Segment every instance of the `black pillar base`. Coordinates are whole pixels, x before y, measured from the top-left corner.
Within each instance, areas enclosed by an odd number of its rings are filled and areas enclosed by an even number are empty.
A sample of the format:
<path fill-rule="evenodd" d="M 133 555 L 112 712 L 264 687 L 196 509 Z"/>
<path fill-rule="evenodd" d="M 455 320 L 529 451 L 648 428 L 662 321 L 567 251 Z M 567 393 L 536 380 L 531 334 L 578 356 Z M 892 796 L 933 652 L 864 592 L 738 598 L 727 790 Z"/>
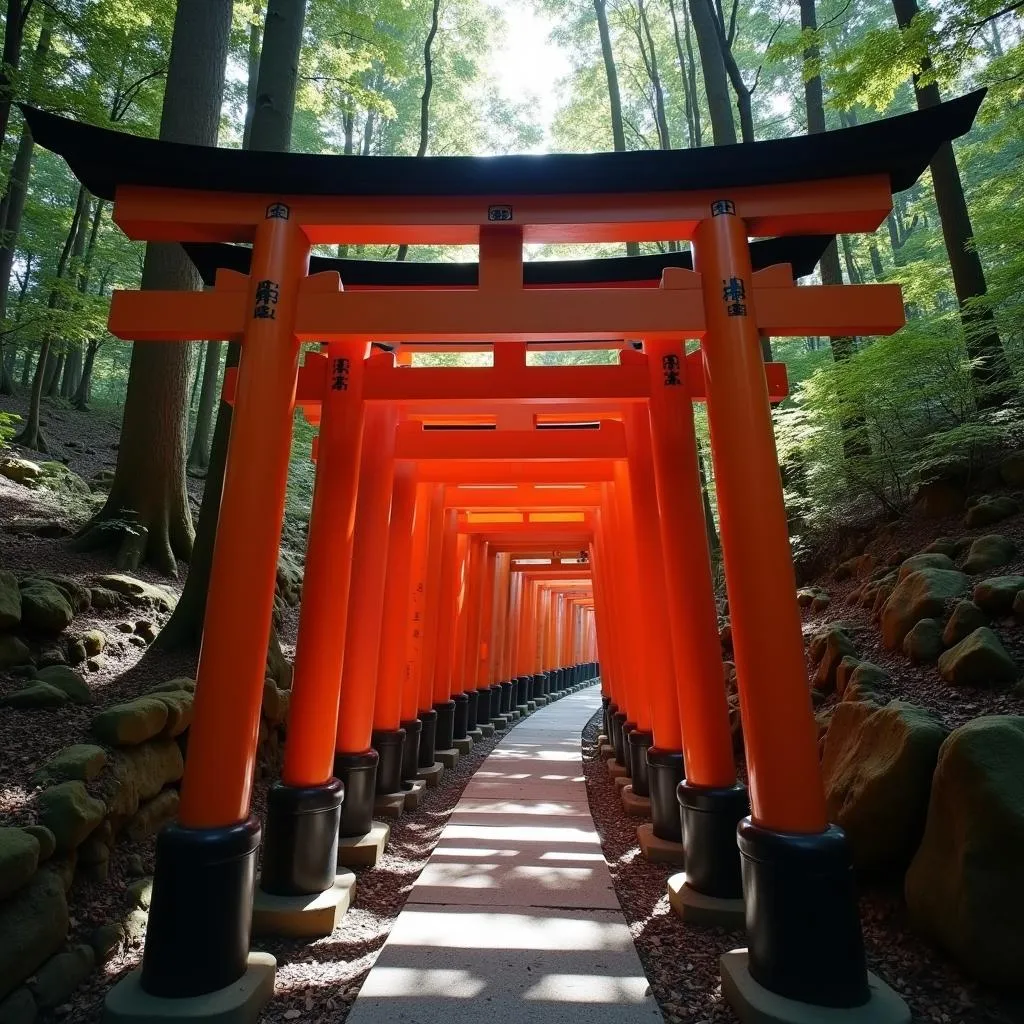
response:
<path fill-rule="evenodd" d="M 437 713 L 437 721 L 435 739 L 436 750 L 447 750 L 452 749 L 454 741 L 454 726 L 455 702 L 451 700 L 435 704 L 434 709 Z"/>
<path fill-rule="evenodd" d="M 530 699 L 535 700 L 543 695 L 544 677 L 543 673 L 533 673 L 530 689 Z"/>
<path fill-rule="evenodd" d="M 513 694 L 516 684 L 511 681 L 507 681 L 500 684 L 501 688 L 500 713 L 505 714 L 511 712 L 513 707 Z"/>
<path fill-rule="evenodd" d="M 401 722 L 401 727 L 406 732 L 402 759 L 401 776 L 403 781 L 412 781 L 416 779 L 419 771 L 419 752 L 423 725 L 419 718 Z"/>
<path fill-rule="evenodd" d="M 622 726 L 622 733 L 623 755 L 624 761 L 623 766 L 626 771 L 626 776 L 632 778 L 632 768 L 630 756 L 629 735 L 638 728 L 635 722 L 625 721 Z"/>
<path fill-rule="evenodd" d="M 481 688 L 477 691 L 477 712 L 475 724 L 477 726 L 489 724 L 491 716 L 490 711 L 491 694 L 489 685 Z"/>
<path fill-rule="evenodd" d="M 437 713 L 432 709 L 425 711 L 419 711 L 418 718 L 422 724 L 419 749 L 418 764 L 419 769 L 432 767 L 435 762 Z"/>
<path fill-rule="evenodd" d="M 478 710 L 478 702 L 479 694 L 477 690 L 473 690 L 466 693 L 467 699 L 467 731 L 477 728 Z"/>
<path fill-rule="evenodd" d="M 547 698 L 551 698 L 552 690 L 553 671 L 549 670 L 543 673 L 543 687 L 541 695 Z"/>
<path fill-rule="evenodd" d="M 625 766 L 627 762 L 625 742 L 626 741 L 623 730 L 626 720 L 626 714 L 621 711 L 616 711 L 611 717 L 611 737 L 614 750 L 615 762 L 621 766 Z"/>
<path fill-rule="evenodd" d="M 676 793 L 684 775 L 683 756 L 681 752 L 652 747 L 647 752 L 648 773 L 653 831 L 656 838 L 677 843 L 682 843 L 681 821 Z"/>
<path fill-rule="evenodd" d="M 602 696 L 601 700 L 602 710 L 602 734 L 610 741 L 611 731 L 609 718 L 611 713 L 611 703 L 610 698 L 606 696 Z"/>
<path fill-rule="evenodd" d="M 489 707 L 490 711 L 490 719 L 498 718 L 500 714 L 500 710 L 502 694 L 502 689 L 500 684 L 493 684 L 489 687 L 490 693 Z"/>
<path fill-rule="evenodd" d="M 709 896 L 726 899 L 741 899 L 743 894 L 739 851 L 735 831 L 740 821 L 749 814 L 749 799 L 746 787 L 739 783 L 731 787 L 716 788 L 696 786 L 684 779 L 678 786 L 676 793 L 679 805 L 688 885 L 696 891 Z"/>
<path fill-rule="evenodd" d="M 455 706 L 453 722 L 453 741 L 467 738 L 468 727 L 468 711 L 469 699 L 466 693 L 453 695 Z"/>
<path fill-rule="evenodd" d="M 268 792 L 266 827 L 259 887 L 266 893 L 283 896 L 311 895 L 326 891 L 334 885 L 337 869 L 338 830 L 345 789 L 339 779 L 332 778 L 321 786 L 297 788 L 275 783 Z"/>
<path fill-rule="evenodd" d="M 363 754 L 336 753 L 334 763 L 334 775 L 343 783 L 345 793 L 338 835 L 345 838 L 365 835 L 371 831 L 376 790 L 376 776 L 379 757 L 376 750 L 371 749 Z"/>
<path fill-rule="evenodd" d="M 157 835 L 155 874 L 143 960 L 141 986 L 151 996 L 175 998 L 204 995 L 234 984 L 246 973 L 249 950 L 257 849 L 260 843 L 260 826 L 256 817 L 224 828 L 190 829 L 172 823 Z"/>
<path fill-rule="evenodd" d="M 865 956 L 851 858 L 845 832 L 834 824 L 819 834 L 796 834 L 775 832 L 755 826 L 749 817 L 742 820 L 737 830 L 743 877 L 750 974 L 761 986 L 783 997 L 821 1006 L 847 1008 L 864 1005 L 869 999 Z"/>
<path fill-rule="evenodd" d="M 633 792 L 637 796 L 646 797 L 650 795 L 648 771 L 647 753 L 653 742 L 653 734 L 649 731 L 643 731 L 636 729 L 629 733 L 628 741 L 629 753 L 629 766 Z"/>
<path fill-rule="evenodd" d="M 526 705 L 530 697 L 531 676 L 522 675 L 516 678 L 516 707 Z"/>
<path fill-rule="evenodd" d="M 405 736 L 404 729 L 396 730 L 374 730 L 371 737 L 371 744 L 379 756 L 376 780 L 376 794 L 393 794 L 401 791 L 402 770 Z"/>

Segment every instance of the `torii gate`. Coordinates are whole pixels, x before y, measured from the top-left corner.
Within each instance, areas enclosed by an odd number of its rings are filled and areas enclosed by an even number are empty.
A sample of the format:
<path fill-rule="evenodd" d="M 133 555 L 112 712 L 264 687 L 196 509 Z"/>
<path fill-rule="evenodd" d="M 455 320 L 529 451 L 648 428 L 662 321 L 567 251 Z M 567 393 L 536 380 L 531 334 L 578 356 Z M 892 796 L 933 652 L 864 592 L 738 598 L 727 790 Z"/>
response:
<path fill-rule="evenodd" d="M 691 151 L 518 158 L 339 158 L 208 149 L 142 139 L 24 110 L 36 142 L 62 154 L 91 193 L 114 201 L 114 219 L 130 238 L 155 241 L 253 241 L 252 265 L 245 292 L 115 294 L 109 322 L 113 334 L 139 340 L 242 339 L 243 348 L 210 586 L 179 823 L 161 832 L 143 968 L 107 996 L 109 1020 L 143 1020 L 166 1012 L 166 1001 L 194 995 L 232 1002 L 251 1020 L 273 984 L 273 963 L 249 957 L 249 918 L 259 826 L 250 813 L 251 780 L 283 506 L 300 341 L 329 341 L 341 392 L 361 373 L 366 341 L 453 340 L 612 340 L 636 336 L 652 343 L 700 340 L 750 782 L 751 816 L 739 824 L 749 950 L 722 957 L 723 991 L 740 1012 L 794 1020 L 802 1004 L 867 1010 L 874 1021 L 907 1020 L 904 1004 L 878 981 L 868 982 L 845 835 L 827 822 L 818 761 L 759 334 L 886 334 L 903 324 L 899 289 L 880 286 L 798 288 L 754 281 L 748 240 L 752 236 L 873 231 L 891 210 L 891 194 L 916 180 L 941 144 L 968 131 L 983 97 L 977 94 L 910 115 L 822 135 Z M 402 289 L 342 292 L 336 275 L 306 276 L 312 244 L 341 243 L 480 244 L 479 284 L 461 291 Z M 524 288 L 522 245 L 527 242 L 644 241 L 668 237 L 692 242 L 695 270 L 672 269 L 660 288 L 614 287 Z M 331 428 L 351 452 L 359 440 L 362 403 L 352 400 Z M 292 800 L 332 802 L 335 780 Z M 388 436 L 371 405 L 366 414 L 366 437 Z M 694 801 L 713 815 L 720 798 L 712 786 Z M 664 392 L 676 386 L 676 363 L 664 362 Z M 343 694 L 339 728 L 350 712 Z M 353 580 L 363 554 L 353 551 Z"/>

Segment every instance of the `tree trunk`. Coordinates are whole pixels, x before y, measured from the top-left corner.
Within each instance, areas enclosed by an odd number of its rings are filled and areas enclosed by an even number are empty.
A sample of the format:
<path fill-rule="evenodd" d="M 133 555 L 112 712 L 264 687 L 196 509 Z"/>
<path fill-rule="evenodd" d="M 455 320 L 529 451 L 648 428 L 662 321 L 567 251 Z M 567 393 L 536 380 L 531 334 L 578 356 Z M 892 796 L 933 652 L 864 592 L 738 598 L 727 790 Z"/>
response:
<path fill-rule="evenodd" d="M 133 345 L 117 466 L 107 502 L 77 537 L 79 548 L 117 545 L 116 564 L 122 568 L 135 568 L 144 560 L 166 574 L 176 574 L 177 559 L 190 557 L 194 535 L 185 482 L 185 456 L 189 347 L 180 343 L 141 342 Z M 216 145 L 232 17 L 232 0 L 179 0 L 175 18 L 159 139 L 202 145 Z M 198 276 L 179 245 L 153 242 L 146 247 L 141 289 L 194 290 L 199 286 Z"/>
<path fill-rule="evenodd" d="M 83 360 L 83 355 L 80 345 L 75 344 L 66 355 L 60 386 L 60 397 L 69 400 L 73 397 L 81 376 Z"/>
<path fill-rule="evenodd" d="M 205 476 L 209 466 L 212 417 L 216 395 L 216 387 L 220 368 L 221 342 L 211 340 L 206 343 L 205 357 L 202 370 L 202 383 L 194 433 L 187 463 L 187 472 L 193 476 Z"/>
<path fill-rule="evenodd" d="M 974 234 L 955 155 L 950 142 L 941 145 L 931 163 L 934 192 L 964 328 L 966 347 L 972 363 L 970 370 L 976 404 L 981 409 L 998 408 L 1016 397 L 1017 392 L 992 310 L 978 307 L 971 301 L 984 297 L 987 292 L 986 279 L 979 255 L 974 247 Z M 932 108 L 942 101 L 937 84 L 922 85 L 919 76 L 914 76 L 914 88 L 919 109 Z M 907 30 L 920 11 L 917 0 L 892 0 L 900 30 Z M 922 62 L 921 72 L 930 72 L 932 62 L 926 57 Z"/>
<path fill-rule="evenodd" d="M 607 83 L 614 152 L 626 152 L 620 89 L 607 17 L 606 0 L 592 0 L 598 25 L 601 48 Z M 639 255 L 639 243 L 629 241 L 626 245 L 627 256 Z"/>
<path fill-rule="evenodd" d="M 663 87 L 661 82 L 655 47 L 648 19 L 644 0 L 637 0 L 639 20 L 638 40 L 654 93 L 655 105 L 655 117 L 659 138 L 660 149 L 667 150 L 672 148 L 671 136 L 666 113 Z"/>
<path fill-rule="evenodd" d="M 746 84 L 732 50 L 732 25 L 727 33 L 720 4 L 716 10 L 712 5 L 712 0 L 705 0 L 705 9 L 713 24 L 716 39 L 727 74 L 736 96 L 736 103 L 740 118 L 742 142 L 749 143 L 756 141 L 752 113 L 752 91 Z"/>
<path fill-rule="evenodd" d="M 737 138 L 729 91 L 729 84 L 721 45 L 719 41 L 717 20 L 707 0 L 688 0 L 691 19 L 697 41 L 703 75 L 714 144 L 720 145 L 737 143 Z"/>
<path fill-rule="evenodd" d="M 247 102 L 242 144 L 242 149 L 249 149 L 251 129 L 256 102 L 259 68 L 261 33 L 262 0 L 255 0 L 253 20 L 250 24 L 248 50 Z"/>
<path fill-rule="evenodd" d="M 32 352 L 31 348 L 27 348 L 25 352 L 20 381 L 20 386 L 23 390 L 28 384 L 31 376 L 32 358 Z"/>
<path fill-rule="evenodd" d="M 692 49 L 688 60 L 685 54 L 682 36 L 679 26 L 675 0 L 669 0 L 669 6 L 673 27 L 674 38 L 684 95 L 684 110 L 688 131 L 690 148 L 699 148 L 701 144 L 700 111 L 695 85 Z M 684 0 L 683 13 L 687 49 L 690 49 L 688 12 Z"/>
<path fill-rule="evenodd" d="M 188 575 L 175 610 L 151 647 L 151 652 L 197 648 L 201 641 L 214 544 L 217 530 L 231 422 L 231 405 L 220 401 L 210 451 L 209 464 Z M 280 19 L 272 20 L 268 12 L 259 67 L 259 94 L 270 93 L 273 70 L 278 65 L 297 67 L 301 41 L 302 23 L 288 25 Z M 250 147 L 271 151 L 287 152 L 290 148 L 291 113 L 294 109 L 296 78 L 277 78 L 283 91 L 274 93 L 273 105 L 277 110 L 288 109 L 288 117 L 277 116 L 263 124 L 270 105 L 258 107 L 254 115 Z M 238 366 L 240 347 L 236 342 L 227 346 L 226 369 Z M 304 15 L 305 1 L 299 0 L 294 6 Z M 272 631 L 271 647 L 276 642 Z"/>
<path fill-rule="evenodd" d="M 98 339 L 90 339 L 87 345 L 81 377 L 72 402 L 75 408 L 81 411 L 87 411 L 91 397 L 92 374 L 96 355 L 99 345 Z"/>
<path fill-rule="evenodd" d="M 441 0 L 432 0 L 431 24 L 426 37 L 423 50 L 424 78 L 424 88 L 421 96 L 420 115 L 419 140 L 416 157 L 424 157 L 428 148 L 429 136 L 430 101 L 433 87 L 433 67 L 432 46 L 439 27 L 439 13 Z M 401 244 L 396 255 L 396 261 L 403 261 L 407 258 L 408 248 L 407 244 Z"/>
<path fill-rule="evenodd" d="M 19 70 L 23 37 L 27 19 L 34 5 L 34 0 L 7 0 L 3 48 L 0 60 L 0 152 L 6 140 L 11 105 L 14 93 L 14 80 Z"/>

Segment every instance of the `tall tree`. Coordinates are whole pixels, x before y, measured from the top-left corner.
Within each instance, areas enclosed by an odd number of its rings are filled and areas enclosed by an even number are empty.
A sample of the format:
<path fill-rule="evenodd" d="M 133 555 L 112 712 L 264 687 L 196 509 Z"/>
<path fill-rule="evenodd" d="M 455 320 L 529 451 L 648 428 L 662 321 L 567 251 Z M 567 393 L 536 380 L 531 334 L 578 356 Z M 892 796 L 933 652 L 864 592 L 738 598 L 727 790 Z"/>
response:
<path fill-rule="evenodd" d="M 1016 390 L 992 309 L 974 304 L 988 292 L 985 274 L 974 241 L 974 233 L 955 154 L 951 142 L 941 144 L 931 164 L 931 169 L 935 198 L 964 328 L 967 350 L 972 362 L 971 375 L 979 408 L 999 407 L 1016 397 Z M 942 102 L 939 87 L 930 77 L 932 63 L 926 54 L 921 61 L 920 73 L 914 76 L 914 87 L 918 107 L 925 110 Z M 921 11 L 916 0 L 892 0 L 899 29 L 907 31 Z"/>
<path fill-rule="evenodd" d="M 249 139 L 250 149 L 284 152 L 290 151 L 299 61 L 307 0 L 269 0 L 258 67 L 257 96 Z M 151 650 L 196 649 L 201 641 L 215 537 L 217 530 L 231 422 L 231 406 L 222 401 L 218 408 L 210 454 L 210 460 L 189 571 L 183 590 L 172 616 L 158 636 Z M 238 365 L 240 347 L 236 342 L 228 345 L 226 367 Z M 281 658 L 276 638 L 272 633 L 270 657 Z"/>
<path fill-rule="evenodd" d="M 204 359 L 201 373 L 202 379 L 195 428 L 187 462 L 187 470 L 190 475 L 204 477 L 209 467 L 212 417 L 216 396 L 216 388 L 220 369 L 222 342 L 212 340 L 206 342 Z"/>
<path fill-rule="evenodd" d="M 6 138 L 11 106 L 15 95 L 23 41 L 26 25 L 36 0 L 7 0 L 6 6 L 5 29 L 0 70 L 0 149 L 4 145 Z"/>
<path fill-rule="evenodd" d="M 432 0 L 431 19 L 423 50 L 424 86 L 420 103 L 419 138 L 416 156 L 423 158 L 426 154 L 429 141 L 430 117 L 430 102 L 434 84 L 433 63 L 433 45 L 438 31 L 441 0 Z M 405 243 L 399 247 L 396 257 L 396 261 L 405 261 L 409 248 Z"/>
<path fill-rule="evenodd" d="M 77 537 L 79 547 L 116 546 L 116 565 L 132 569 L 145 560 L 166 574 L 176 574 L 177 559 L 191 556 L 194 534 L 185 483 L 185 456 L 189 351 L 186 345 L 145 342 L 133 346 L 118 459 L 108 501 Z M 159 134 L 160 140 L 215 146 L 219 127 L 232 14 L 232 0 L 179 0 L 175 18 Z M 146 248 L 142 277 L 142 289 L 194 290 L 199 284 L 195 269 L 178 245 L 152 242 Z"/>
<path fill-rule="evenodd" d="M 708 0 L 688 0 L 691 20 L 698 47 L 714 144 L 720 145 L 737 143 L 737 137 L 729 91 L 729 84 L 723 52 L 719 38 L 717 17 Z"/>
<path fill-rule="evenodd" d="M 684 111 L 691 148 L 699 148 L 702 144 L 701 110 L 696 85 L 696 63 L 693 55 L 688 8 L 684 1 L 682 5 L 683 25 L 682 34 L 680 31 L 676 0 L 668 0 L 673 29 L 673 33 L 684 93 Z"/>

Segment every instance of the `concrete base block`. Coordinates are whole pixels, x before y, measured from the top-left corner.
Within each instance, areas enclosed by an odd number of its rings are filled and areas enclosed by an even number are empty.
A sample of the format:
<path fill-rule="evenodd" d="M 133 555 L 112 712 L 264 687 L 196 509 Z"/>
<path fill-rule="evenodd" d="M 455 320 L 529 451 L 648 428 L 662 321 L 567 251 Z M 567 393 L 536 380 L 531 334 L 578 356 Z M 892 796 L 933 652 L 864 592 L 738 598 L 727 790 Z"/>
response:
<path fill-rule="evenodd" d="M 516 708 L 509 712 L 506 716 L 508 718 L 512 721 L 518 721 L 522 716 L 521 712 Z"/>
<path fill-rule="evenodd" d="M 606 761 L 609 774 L 614 778 L 618 778 L 627 775 L 627 770 L 624 765 L 620 765 L 612 756 Z"/>
<path fill-rule="evenodd" d="M 534 698 L 534 701 L 537 707 L 543 707 L 547 705 L 550 700 L 546 697 L 542 696 Z"/>
<path fill-rule="evenodd" d="M 488 738 L 494 735 L 494 726 L 489 723 L 479 724 L 479 728 L 484 736 Z"/>
<path fill-rule="evenodd" d="M 650 799 L 646 797 L 635 795 L 631 784 L 627 784 L 621 789 L 620 796 L 623 808 L 627 815 L 637 817 L 650 817 L 651 806 Z"/>
<path fill-rule="evenodd" d="M 617 775 L 613 777 L 613 781 L 620 795 L 624 788 L 632 785 L 632 781 L 631 777 L 624 775 Z"/>
<path fill-rule="evenodd" d="M 444 771 L 444 765 L 436 761 L 430 768 L 421 768 L 417 774 L 418 779 L 424 781 L 428 788 L 435 788 L 439 783 Z"/>
<path fill-rule="evenodd" d="M 504 732 L 509 725 L 503 717 L 495 717 L 489 721 L 495 732 Z"/>
<path fill-rule="evenodd" d="M 384 794 L 377 793 L 375 797 L 373 812 L 375 816 L 396 819 L 400 817 L 405 808 L 405 801 L 406 795 L 403 790 L 396 793 Z"/>
<path fill-rule="evenodd" d="M 898 994 L 873 973 L 868 972 L 869 1000 L 864 1005 L 852 1008 L 822 1007 L 785 998 L 767 990 L 752 978 L 749 971 L 747 949 L 739 949 L 723 954 L 720 958 L 723 996 L 744 1024 L 910 1024 L 912 1018 L 908 1008 Z"/>
<path fill-rule="evenodd" d="M 332 934 L 354 899 L 356 880 L 355 873 L 343 868 L 336 876 L 334 886 L 319 894 L 287 897 L 266 893 L 258 885 L 254 894 L 252 926 L 254 934 L 268 934 L 288 937 L 307 938 L 325 937 Z"/>
<path fill-rule="evenodd" d="M 467 734 L 466 738 L 454 740 L 454 747 L 461 756 L 466 756 L 472 751 L 473 741 Z"/>
<path fill-rule="evenodd" d="M 519 716 L 511 712 L 502 713 L 501 718 L 506 722 L 506 727 L 510 726 L 513 721 Z"/>
<path fill-rule="evenodd" d="M 604 734 L 600 734 L 597 738 L 597 743 L 599 748 L 606 746 L 610 746 L 610 741 L 608 737 Z"/>
<path fill-rule="evenodd" d="M 457 766 L 459 758 L 459 751 L 454 748 L 444 750 L 435 750 L 435 758 L 447 769 L 452 770 Z"/>
<path fill-rule="evenodd" d="M 598 751 L 598 757 L 604 760 L 614 756 L 614 746 L 610 744 L 604 743 L 599 746 Z"/>
<path fill-rule="evenodd" d="M 652 863 L 660 863 L 674 865 L 682 865 L 684 861 L 684 848 L 682 844 L 660 839 L 654 835 L 652 823 L 646 823 L 637 827 L 637 834 L 640 847 L 645 859 Z"/>
<path fill-rule="evenodd" d="M 537 706 L 537 701 L 530 699 L 527 704 L 527 708 L 528 712 L 532 712 L 536 710 Z"/>
<path fill-rule="evenodd" d="M 419 808 L 425 795 L 426 787 L 425 781 L 418 779 L 411 782 L 403 782 L 403 791 L 405 798 L 405 802 L 404 809 L 408 812 Z"/>
<path fill-rule="evenodd" d="M 667 884 L 667 889 L 670 905 L 677 916 L 690 923 L 699 925 L 720 927 L 733 931 L 745 931 L 745 906 L 743 898 L 731 899 L 710 896 L 694 890 L 688 883 L 686 872 L 681 872 L 670 877 Z"/>
<path fill-rule="evenodd" d="M 264 953 L 249 953 L 247 972 L 233 985 L 206 995 L 180 998 L 155 997 L 144 992 L 141 986 L 141 968 L 131 972 L 106 995 L 103 1024 L 162 1024 L 169 1021 L 187 1021 L 208 1024 L 256 1024 L 263 1008 L 273 995 L 276 972 L 276 960 L 272 955 Z"/>
<path fill-rule="evenodd" d="M 361 836 L 339 838 L 338 857 L 338 864 L 347 867 L 372 867 L 376 865 L 386 847 L 390 834 L 390 826 L 385 823 L 374 821 L 369 832 Z"/>
<path fill-rule="evenodd" d="M 467 732 L 467 737 L 472 740 L 474 744 L 481 742 L 484 738 L 483 732 L 479 728 L 475 728 Z"/>

